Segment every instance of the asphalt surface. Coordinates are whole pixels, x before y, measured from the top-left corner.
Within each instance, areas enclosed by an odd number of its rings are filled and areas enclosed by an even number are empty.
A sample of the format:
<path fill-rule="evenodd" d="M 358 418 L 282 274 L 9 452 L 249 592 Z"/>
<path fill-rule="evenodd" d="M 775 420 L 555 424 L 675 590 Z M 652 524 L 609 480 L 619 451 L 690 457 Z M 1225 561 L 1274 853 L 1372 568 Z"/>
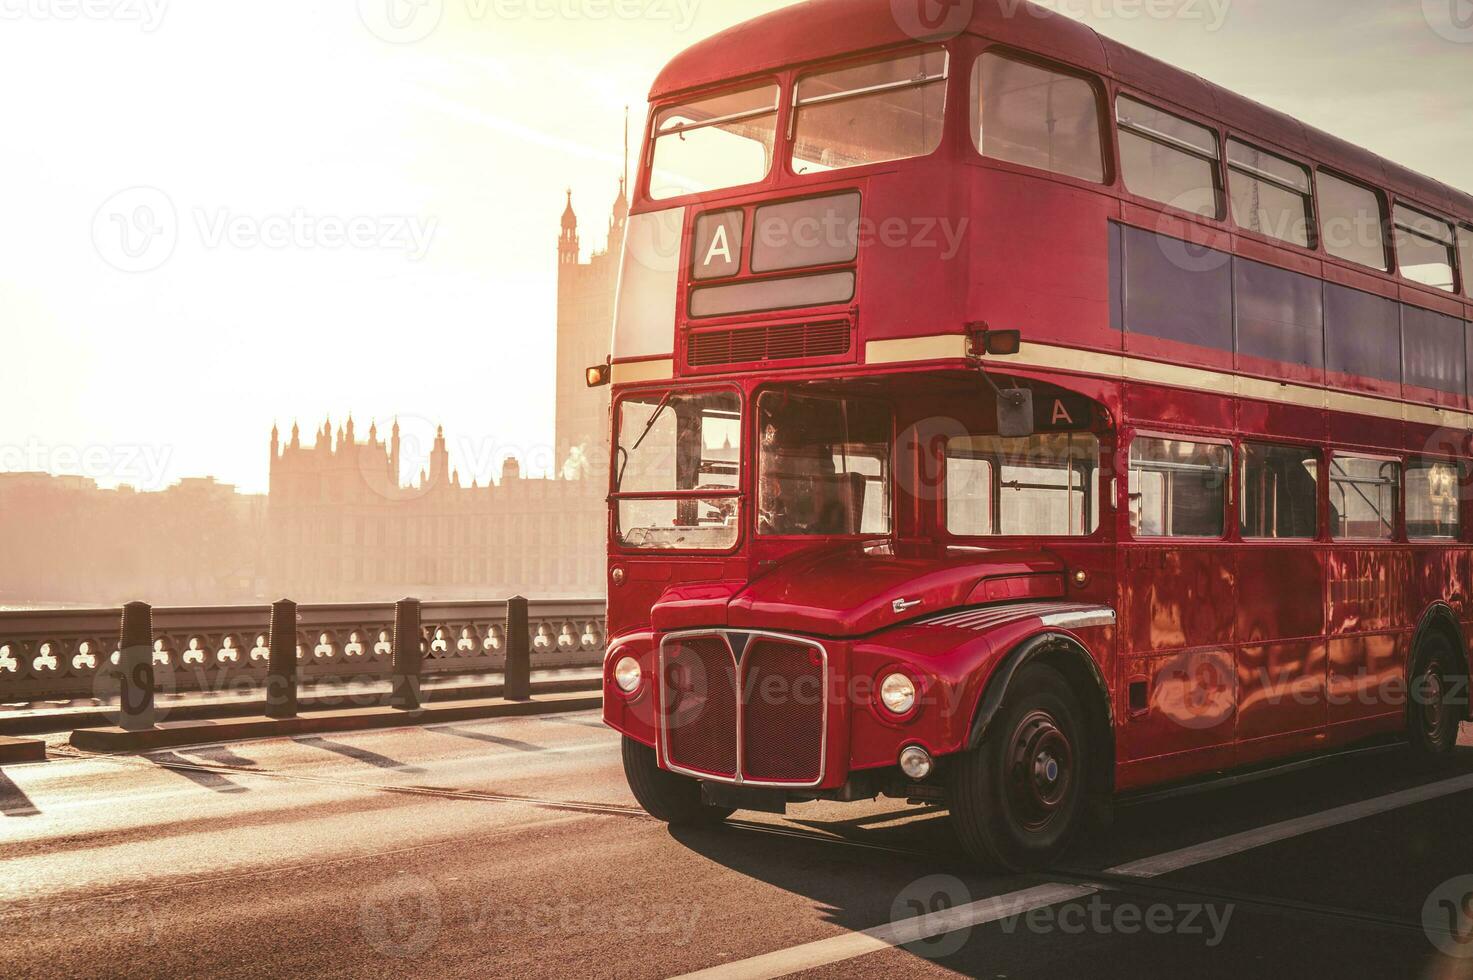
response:
<path fill-rule="evenodd" d="M 60 758 L 0 771 L 0 977 L 127 976 L 671 976 L 715 968 L 716 975 L 1070 977 L 1473 977 L 1473 880 L 1455 880 L 1473 873 L 1473 760 L 1434 774 L 1415 772 L 1401 750 L 1378 750 L 1212 792 L 1132 803 L 1052 874 L 992 877 L 968 869 L 942 811 L 890 802 L 793 806 L 787 818 L 744 814 L 722 829 L 675 832 L 638 812 L 624 785 L 615 736 L 585 714 L 211 746 L 134 756 Z"/>

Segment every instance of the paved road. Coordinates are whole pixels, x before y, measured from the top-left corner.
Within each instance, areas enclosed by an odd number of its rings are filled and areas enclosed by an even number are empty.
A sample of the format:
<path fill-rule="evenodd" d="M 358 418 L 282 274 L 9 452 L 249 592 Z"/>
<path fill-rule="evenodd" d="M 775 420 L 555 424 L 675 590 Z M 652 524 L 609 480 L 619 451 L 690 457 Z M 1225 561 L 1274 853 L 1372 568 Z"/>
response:
<path fill-rule="evenodd" d="M 1022 977 L 1473 976 L 1470 882 L 1444 883 L 1473 871 L 1473 761 L 1433 776 L 1412 774 L 1399 750 L 1374 752 L 1220 791 L 1133 804 L 1121 810 L 1115 826 L 1051 875 L 1003 878 L 967 871 L 942 812 L 893 803 L 795 806 L 787 818 L 744 816 L 726 829 L 674 832 L 638 813 L 624 788 L 615 738 L 591 715 L 567 715 L 316 738 L 269 740 L 125 757 L 62 759 L 0 772 L 0 976 L 196 975 L 671 976 L 708 969 L 720 976 L 944 976 Z"/>

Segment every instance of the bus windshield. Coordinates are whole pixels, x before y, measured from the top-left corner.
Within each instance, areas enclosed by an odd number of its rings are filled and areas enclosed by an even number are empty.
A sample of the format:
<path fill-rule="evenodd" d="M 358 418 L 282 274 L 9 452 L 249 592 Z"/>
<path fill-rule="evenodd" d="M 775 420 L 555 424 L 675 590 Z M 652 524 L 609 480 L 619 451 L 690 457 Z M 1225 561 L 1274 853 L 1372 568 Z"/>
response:
<path fill-rule="evenodd" d="M 771 171 L 777 135 L 779 86 L 771 84 L 659 110 L 654 127 L 650 198 L 658 200 L 759 182 Z"/>
<path fill-rule="evenodd" d="M 889 471 L 893 428 L 889 409 L 881 403 L 859 398 L 799 395 L 786 392 L 767 392 L 758 401 L 759 461 L 759 533 L 778 536 L 881 535 L 890 533 Z"/>
<path fill-rule="evenodd" d="M 618 411 L 619 429 L 616 474 L 617 513 L 620 542 L 629 547 L 658 550 L 726 550 L 737 544 L 739 529 L 739 487 L 741 434 L 741 398 L 733 389 L 674 394 L 639 394 L 621 400 Z"/>

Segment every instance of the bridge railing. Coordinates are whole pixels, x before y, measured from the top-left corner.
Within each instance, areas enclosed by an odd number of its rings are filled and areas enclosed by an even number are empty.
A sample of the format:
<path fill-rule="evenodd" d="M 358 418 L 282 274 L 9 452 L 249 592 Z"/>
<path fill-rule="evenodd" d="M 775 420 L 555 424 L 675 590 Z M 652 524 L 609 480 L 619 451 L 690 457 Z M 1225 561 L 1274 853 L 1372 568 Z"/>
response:
<path fill-rule="evenodd" d="M 119 665 L 119 610 L 114 609 L 0 612 L 0 703 L 112 696 L 118 690 L 111 671 Z M 270 606 L 157 608 L 152 611 L 155 683 L 161 693 L 254 691 L 260 688 L 268 675 Z M 298 672 L 301 679 L 371 679 L 389 676 L 395 604 L 300 605 L 296 632 Z M 425 676 L 499 672 L 505 667 L 507 601 L 422 603 Z M 605 605 L 602 599 L 532 600 L 528 603 L 528 638 L 533 669 L 600 665 L 605 646 Z"/>

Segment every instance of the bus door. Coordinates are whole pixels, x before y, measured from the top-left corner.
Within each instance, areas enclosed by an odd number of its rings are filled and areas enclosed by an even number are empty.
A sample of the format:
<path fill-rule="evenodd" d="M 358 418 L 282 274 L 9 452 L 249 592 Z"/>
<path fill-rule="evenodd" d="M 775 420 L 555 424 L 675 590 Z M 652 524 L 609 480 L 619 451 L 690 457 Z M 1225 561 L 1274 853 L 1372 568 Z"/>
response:
<path fill-rule="evenodd" d="M 1158 778 L 1174 778 L 1229 762 L 1233 749 L 1238 694 L 1234 653 L 1236 589 L 1235 551 L 1226 543 L 1231 447 L 1225 442 L 1136 435 L 1129 445 L 1128 508 L 1131 536 L 1124 545 L 1121 606 L 1122 682 L 1126 688 L 1127 723 L 1121 748 L 1124 763 L 1159 759 Z"/>
<path fill-rule="evenodd" d="M 1239 504 L 1241 544 L 1238 548 L 1238 587 L 1239 763 L 1292 750 L 1283 737 L 1299 737 L 1309 749 L 1323 732 L 1327 719 L 1326 695 L 1327 653 L 1324 592 L 1328 549 L 1320 543 L 1319 501 L 1324 467 L 1320 448 L 1244 440 L 1239 455 Z"/>

